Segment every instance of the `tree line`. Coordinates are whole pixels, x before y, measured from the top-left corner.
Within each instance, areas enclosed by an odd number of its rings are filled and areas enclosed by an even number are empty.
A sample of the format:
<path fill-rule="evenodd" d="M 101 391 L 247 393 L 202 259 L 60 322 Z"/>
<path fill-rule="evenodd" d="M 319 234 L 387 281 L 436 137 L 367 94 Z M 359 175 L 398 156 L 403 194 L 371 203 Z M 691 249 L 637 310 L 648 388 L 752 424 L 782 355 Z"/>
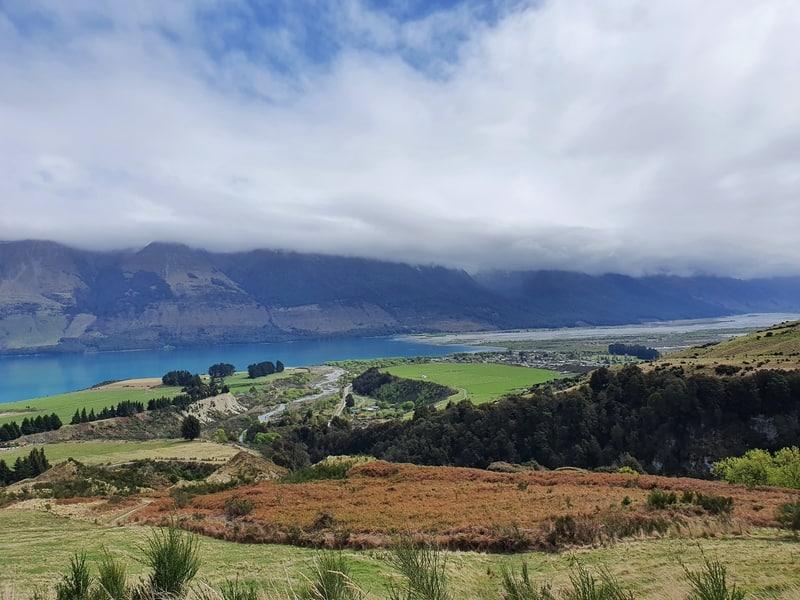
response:
<path fill-rule="evenodd" d="M 619 343 L 613 343 L 608 345 L 608 353 L 612 355 L 624 355 L 633 356 L 642 360 L 655 360 L 659 358 L 660 354 L 658 350 L 643 345 Z"/>
<path fill-rule="evenodd" d="M 253 379 L 273 374 L 274 373 L 279 373 L 283 372 L 285 367 L 281 361 L 279 359 L 274 363 L 270 361 L 265 361 L 248 365 L 248 378 Z"/>
<path fill-rule="evenodd" d="M 559 394 L 545 388 L 477 407 L 466 400 L 437 411 L 433 406 L 418 406 L 412 419 L 353 428 L 343 420 L 335 420 L 332 427 L 303 425 L 282 434 L 281 444 L 293 443 L 299 447 L 283 454 L 300 455 L 305 452 L 312 461 L 339 454 L 367 454 L 390 461 L 485 468 L 493 461 L 520 463 L 534 461 L 546 467 L 574 466 L 592 469 L 629 462 L 642 465 L 649 472 L 667 475 L 709 477 L 710 464 L 728 456 L 738 456 L 755 447 L 773 450 L 800 444 L 800 371 L 760 371 L 747 376 L 721 378 L 695 373 L 687 375 L 681 368 L 661 369 L 645 372 L 634 364 L 615 371 L 604 368 L 594 371 L 587 384 Z"/>
<path fill-rule="evenodd" d="M 143 412 L 145 409 L 142 402 L 125 400 L 120 402 L 116 406 L 104 407 L 97 414 L 92 407 L 87 414 L 86 408 L 77 409 L 70 422 L 71 425 L 92 422 L 94 421 L 118 417 L 126 417 Z"/>
<path fill-rule="evenodd" d="M 0 425 L 0 442 L 5 441 L 11 441 L 25 435 L 57 430 L 62 427 L 62 422 L 56 414 L 53 413 L 49 415 L 38 415 L 34 418 L 24 418 L 20 426 L 14 421 Z"/>
<path fill-rule="evenodd" d="M 8 466 L 5 460 L 0 460 L 0 485 L 9 485 L 27 478 L 35 477 L 49 469 L 50 465 L 46 457 L 43 449 L 37 449 L 33 448 L 26 458 L 21 456 L 17 458 L 12 467 Z"/>

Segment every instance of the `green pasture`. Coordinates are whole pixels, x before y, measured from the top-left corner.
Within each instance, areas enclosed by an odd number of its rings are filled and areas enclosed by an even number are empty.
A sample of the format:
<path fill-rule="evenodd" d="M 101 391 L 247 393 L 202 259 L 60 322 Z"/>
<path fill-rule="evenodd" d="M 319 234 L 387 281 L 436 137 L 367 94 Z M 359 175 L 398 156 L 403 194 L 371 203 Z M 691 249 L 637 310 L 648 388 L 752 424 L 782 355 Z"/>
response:
<path fill-rule="evenodd" d="M 150 399 L 162 397 L 172 397 L 181 393 L 181 387 L 161 386 L 151 389 L 110 389 L 103 386 L 84 390 L 9 403 L 0 403 L 0 424 L 13 421 L 21 422 L 25 417 L 34 418 L 38 415 L 50 414 L 54 412 L 59 416 L 64 424 L 69 424 L 76 410 L 86 409 L 88 413 L 92 408 L 97 412 L 106 407 L 116 406 L 120 402 L 126 400 L 142 402 L 146 406 Z M 288 370 L 284 372 L 249 380 L 246 372 L 238 372 L 224 380 L 233 394 L 246 393 L 253 387 L 259 387 L 276 380 L 291 376 L 294 371 Z"/>
<path fill-rule="evenodd" d="M 490 363 L 464 363 L 433 362 L 429 363 L 400 365 L 387 368 L 386 371 L 396 376 L 405 378 L 431 381 L 457 389 L 459 393 L 450 399 L 455 400 L 467 398 L 476 404 L 485 403 L 511 393 L 523 391 L 533 385 L 556 379 L 559 375 L 556 371 Z"/>
<path fill-rule="evenodd" d="M 740 535 L 725 534 L 698 542 L 679 538 L 636 540 L 605 547 L 558 554 L 530 553 L 519 555 L 499 555 L 469 552 L 446 552 L 445 557 L 452 598 L 501 599 L 501 568 L 506 564 L 518 571 L 523 562 L 528 564 L 532 580 L 538 583 L 550 582 L 557 591 L 569 583 L 570 568 L 576 559 L 594 573 L 604 567 L 639 599 L 686 598 L 689 590 L 683 565 L 693 570 L 702 565 L 702 554 L 727 566 L 729 579 L 754 597 L 781 599 L 797 598 L 800 590 L 800 572 L 797 568 L 799 543 L 773 530 L 754 530 Z M 95 574 L 97 562 L 105 551 L 127 564 L 129 577 L 134 581 L 146 571 L 139 561 L 141 550 L 152 530 L 141 526 L 110 527 L 57 516 L 55 508 L 44 505 L 41 510 L 10 508 L 0 510 L 0 549 L 0 596 L 21 600 L 31 597 L 37 590 L 46 592 L 43 597 L 53 597 L 53 586 L 68 567 L 73 552 L 85 552 Z M 256 584 L 264 597 L 287 598 L 283 591 L 288 583 L 299 585 L 311 574 L 316 550 L 274 545 L 248 545 L 200 538 L 201 565 L 193 597 L 202 597 L 202 582 L 217 585 L 227 579 Z M 389 598 L 386 586 L 394 573 L 385 560 L 387 551 L 348 551 L 342 553 L 350 568 L 353 581 L 374 600 Z"/>
<path fill-rule="evenodd" d="M 0 451 L 0 458 L 9 465 L 13 464 L 18 456 L 27 456 L 33 448 L 43 448 L 48 461 L 54 465 L 63 461 L 70 457 L 85 464 L 119 463 L 143 459 L 213 460 L 227 460 L 240 450 L 235 446 L 197 440 L 189 441 L 174 439 L 167 440 L 133 441 L 108 440 L 102 441 L 77 441 L 53 443 L 42 445 L 28 445 Z"/>
<path fill-rule="evenodd" d="M 280 373 L 276 373 L 254 379 L 250 379 L 247 372 L 237 372 L 233 375 L 225 378 L 225 383 L 233 394 L 246 393 L 253 387 L 258 387 L 277 380 L 287 378 L 291 376 L 295 373 L 296 369 L 288 369 Z"/>
<path fill-rule="evenodd" d="M 9 403 L 0 404 L 0 424 L 12 421 L 21 422 L 25 417 L 34 418 L 38 415 L 56 413 L 64 424 L 69 424 L 76 410 L 86 409 L 88 413 L 92 408 L 97 412 L 106 407 L 116 406 L 119 402 L 127 400 L 143 403 L 146 407 L 148 400 L 164 396 L 171 397 L 180 393 L 180 388 L 174 387 L 160 386 L 154 389 L 145 390 L 139 389 L 116 389 L 96 388 Z"/>

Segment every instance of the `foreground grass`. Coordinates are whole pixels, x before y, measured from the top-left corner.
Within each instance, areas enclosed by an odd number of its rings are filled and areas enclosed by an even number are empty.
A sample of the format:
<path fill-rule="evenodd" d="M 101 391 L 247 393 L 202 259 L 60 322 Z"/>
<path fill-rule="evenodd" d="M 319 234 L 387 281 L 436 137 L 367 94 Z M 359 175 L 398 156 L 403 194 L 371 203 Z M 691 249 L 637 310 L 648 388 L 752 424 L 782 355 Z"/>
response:
<path fill-rule="evenodd" d="M 689 589 L 683 565 L 695 569 L 702 565 L 703 555 L 717 559 L 727 566 L 730 581 L 761 598 L 796 598 L 800 595 L 799 544 L 773 530 L 756 530 L 745 536 L 708 539 L 698 543 L 680 539 L 653 539 L 623 543 L 610 547 L 563 554 L 532 553 L 512 556 L 472 553 L 445 553 L 451 590 L 456 598 L 500 598 L 501 572 L 504 564 L 518 571 L 522 563 L 527 563 L 533 580 L 539 583 L 550 582 L 556 589 L 568 586 L 570 569 L 576 559 L 592 571 L 605 566 L 626 589 L 632 590 L 637 598 L 685 598 Z M 0 557 L 0 590 L 13 590 L 11 597 L 22 598 L 30 596 L 36 589 L 51 588 L 68 566 L 71 555 L 76 551 L 85 551 L 93 566 L 105 549 L 127 564 L 130 575 L 139 577 L 146 569 L 138 560 L 151 529 L 144 527 L 103 527 L 84 521 L 70 520 L 45 512 L 8 508 L 0 511 Z M 313 571 L 314 550 L 268 545 L 246 545 L 200 538 L 201 565 L 199 578 L 216 586 L 227 578 L 253 583 L 267 590 L 283 589 L 287 583 L 298 584 Z M 375 600 L 387 598 L 386 583 L 393 573 L 386 562 L 386 551 L 347 551 L 342 554 L 351 568 L 353 580 Z"/>
<path fill-rule="evenodd" d="M 555 371 L 499 364 L 469 363 L 437 363 L 410 364 L 389 367 L 385 370 L 396 376 L 405 378 L 431 381 L 460 390 L 459 395 L 452 398 L 461 400 L 464 396 L 476 404 L 481 404 L 511 393 L 523 391 L 534 385 L 556 379 L 560 375 Z"/>
<path fill-rule="evenodd" d="M 32 445 L 0 451 L 0 459 L 11 465 L 18 456 L 27 456 L 33 448 L 43 448 L 49 462 L 54 465 L 70 457 L 85 464 L 120 463 L 144 459 L 211 460 L 227 460 L 238 452 L 239 448 L 233 446 L 195 440 L 190 442 L 184 440 L 171 439 L 167 440 L 141 441 L 120 441 L 116 440 L 102 441 L 66 442 L 41 445 Z"/>

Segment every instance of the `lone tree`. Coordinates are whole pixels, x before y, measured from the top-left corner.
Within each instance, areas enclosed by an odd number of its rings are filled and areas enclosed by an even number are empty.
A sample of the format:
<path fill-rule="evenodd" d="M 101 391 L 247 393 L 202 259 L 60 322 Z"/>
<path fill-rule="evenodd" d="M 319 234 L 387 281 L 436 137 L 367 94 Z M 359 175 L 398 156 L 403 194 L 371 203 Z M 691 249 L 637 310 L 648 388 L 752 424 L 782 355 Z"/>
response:
<path fill-rule="evenodd" d="M 187 440 L 193 440 L 200 436 L 201 426 L 199 421 L 196 417 L 189 415 L 183 419 L 181 427 L 181 433 L 183 438 Z"/>

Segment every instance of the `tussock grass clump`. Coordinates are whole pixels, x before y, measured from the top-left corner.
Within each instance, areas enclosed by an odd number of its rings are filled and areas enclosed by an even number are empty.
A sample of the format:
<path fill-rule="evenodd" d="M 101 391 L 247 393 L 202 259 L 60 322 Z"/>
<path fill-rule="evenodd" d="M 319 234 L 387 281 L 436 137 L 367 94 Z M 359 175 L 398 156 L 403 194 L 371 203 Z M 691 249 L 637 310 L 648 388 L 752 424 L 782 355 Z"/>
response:
<path fill-rule="evenodd" d="M 242 582 L 237 579 L 233 580 L 227 579 L 220 585 L 218 590 L 221 600 L 259 600 L 259 594 L 255 585 Z"/>
<path fill-rule="evenodd" d="M 315 569 L 306 587 L 299 596 L 303 600 L 362 600 L 366 597 L 364 593 L 352 580 L 348 563 L 340 553 L 322 552 L 316 556 L 314 563 Z"/>
<path fill-rule="evenodd" d="M 144 563 L 152 569 L 149 579 L 144 588 L 140 589 L 136 595 L 139 598 L 160 597 L 181 598 L 186 595 L 190 581 L 195 577 L 200 565 L 198 538 L 194 535 L 183 531 L 176 527 L 169 527 L 164 529 L 156 530 L 149 539 L 143 550 L 144 556 Z"/>
<path fill-rule="evenodd" d="M 502 596 L 503 600 L 556 600 L 549 584 L 536 585 L 530 579 L 527 564 L 523 563 L 520 576 L 518 578 L 506 564 L 501 571 L 502 583 Z"/>
<path fill-rule="evenodd" d="M 412 539 L 404 538 L 393 547 L 387 561 L 403 576 L 403 581 L 398 585 L 390 582 L 389 589 L 389 600 L 453 600 L 448 590 L 448 583 L 445 571 L 446 560 L 436 547 L 427 545 L 422 547 L 415 545 Z"/>
<path fill-rule="evenodd" d="M 621 586 L 608 570 L 602 568 L 598 574 L 599 580 L 581 564 L 577 563 L 570 575 L 570 581 L 572 588 L 565 590 L 562 594 L 563 600 L 634 600 L 634 593 L 624 591 Z"/>
<path fill-rule="evenodd" d="M 62 576 L 62 580 L 56 585 L 56 596 L 57 600 L 88 600 L 93 579 L 90 574 L 90 570 L 86 560 L 86 553 L 75 553 L 70 560 L 70 566 L 68 572 Z"/>
<path fill-rule="evenodd" d="M 685 574 L 693 589 L 688 600 L 744 600 L 745 592 L 737 588 L 735 584 L 729 585 L 727 581 L 727 568 L 717 560 L 710 559 L 703 555 L 703 567 L 697 571 L 693 571 L 684 565 Z"/>
<path fill-rule="evenodd" d="M 127 575 L 125 565 L 114 558 L 106 552 L 98 566 L 98 571 L 97 584 L 92 593 L 93 600 L 128 600 L 131 594 L 127 582 Z"/>

